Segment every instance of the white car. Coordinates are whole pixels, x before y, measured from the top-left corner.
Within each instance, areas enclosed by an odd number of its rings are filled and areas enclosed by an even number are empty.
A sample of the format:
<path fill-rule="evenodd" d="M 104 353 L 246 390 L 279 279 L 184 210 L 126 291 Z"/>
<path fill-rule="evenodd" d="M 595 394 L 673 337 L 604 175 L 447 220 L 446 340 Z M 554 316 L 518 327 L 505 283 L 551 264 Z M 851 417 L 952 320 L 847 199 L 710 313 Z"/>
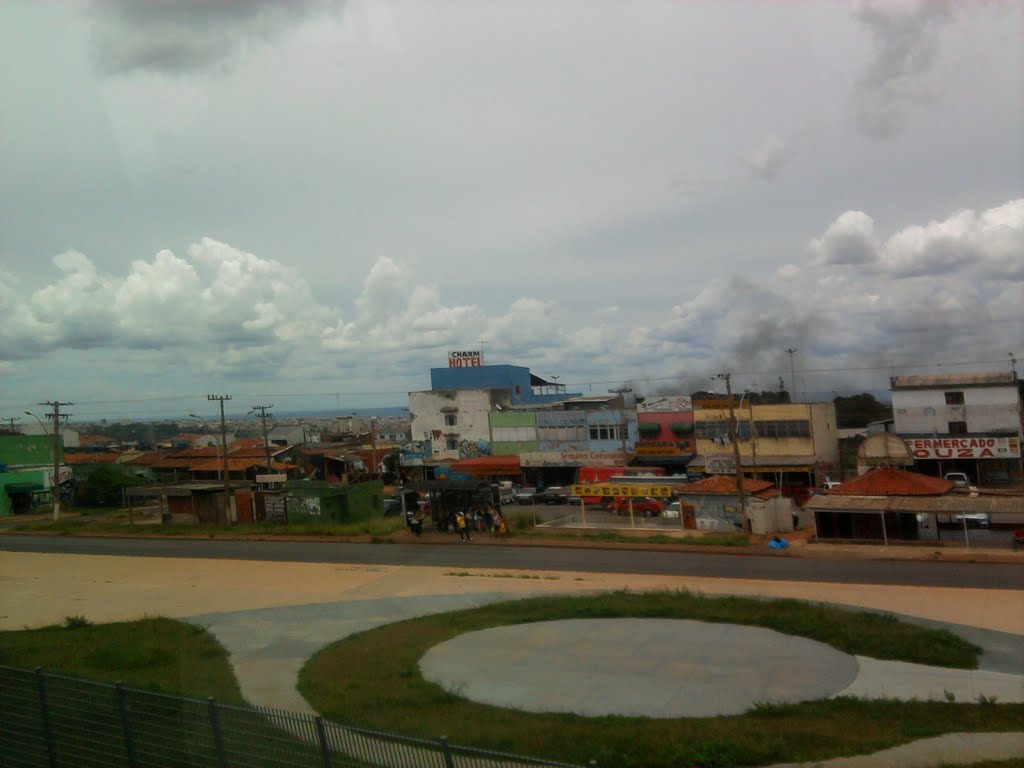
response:
<path fill-rule="evenodd" d="M 961 472 L 951 472 L 944 475 L 944 479 L 954 482 L 957 487 L 970 487 L 970 482 L 967 475 Z"/>

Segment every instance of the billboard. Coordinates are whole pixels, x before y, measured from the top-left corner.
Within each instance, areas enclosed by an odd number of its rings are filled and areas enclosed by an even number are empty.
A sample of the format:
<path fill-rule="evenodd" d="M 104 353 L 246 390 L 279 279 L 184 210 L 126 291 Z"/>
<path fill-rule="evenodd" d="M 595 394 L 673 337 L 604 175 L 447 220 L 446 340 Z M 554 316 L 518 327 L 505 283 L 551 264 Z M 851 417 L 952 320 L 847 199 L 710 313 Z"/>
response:
<path fill-rule="evenodd" d="M 448 368 L 474 367 L 481 367 L 483 364 L 483 356 L 481 350 L 470 350 L 466 351 L 450 351 L 448 354 Z"/>
<path fill-rule="evenodd" d="M 996 459 L 1021 458 L 1019 437 L 977 437 L 957 436 L 955 437 L 937 437 L 903 438 L 914 459 Z"/>
<path fill-rule="evenodd" d="M 674 457 L 691 454 L 693 451 L 693 446 L 692 441 L 684 442 L 660 440 L 641 440 L 637 442 L 635 449 L 635 455 L 639 457 Z"/>
<path fill-rule="evenodd" d="M 708 474 L 736 474 L 736 464 L 734 456 L 728 455 L 707 455 L 705 471 Z"/>
<path fill-rule="evenodd" d="M 549 466 L 553 467 L 568 466 L 623 466 L 623 453 L 619 451 L 604 451 L 582 450 L 580 451 L 541 451 L 520 453 L 520 462 L 522 467 L 542 467 Z"/>

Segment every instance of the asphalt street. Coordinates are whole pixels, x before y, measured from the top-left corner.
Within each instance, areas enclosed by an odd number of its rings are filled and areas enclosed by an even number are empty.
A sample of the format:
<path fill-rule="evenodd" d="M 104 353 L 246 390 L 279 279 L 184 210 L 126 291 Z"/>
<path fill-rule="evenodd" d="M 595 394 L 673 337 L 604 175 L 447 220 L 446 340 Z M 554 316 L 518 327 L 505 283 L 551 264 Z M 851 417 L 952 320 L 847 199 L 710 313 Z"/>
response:
<path fill-rule="evenodd" d="M 797 557 L 639 550 L 528 546 L 476 546 L 472 544 L 370 544 L 312 541 L 268 541 L 28 536 L 0 536 L 0 550 L 95 555 L 220 559 L 309 563 L 339 563 L 444 567 L 451 568 L 490 568 L 632 574 L 648 574 L 721 578 L 987 589 L 1024 589 L 1024 566 L 1016 564 L 931 562 L 927 561 L 802 559 Z"/>

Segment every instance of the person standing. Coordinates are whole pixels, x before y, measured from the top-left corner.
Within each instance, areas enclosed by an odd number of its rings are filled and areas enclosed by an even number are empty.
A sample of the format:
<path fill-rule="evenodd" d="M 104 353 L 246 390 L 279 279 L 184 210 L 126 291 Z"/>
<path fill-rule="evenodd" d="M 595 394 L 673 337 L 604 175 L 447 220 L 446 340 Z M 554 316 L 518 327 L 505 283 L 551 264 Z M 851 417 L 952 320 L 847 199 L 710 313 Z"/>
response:
<path fill-rule="evenodd" d="M 456 525 L 461 541 L 470 541 L 469 530 L 468 530 L 466 517 L 463 511 L 458 511 L 456 518 Z"/>

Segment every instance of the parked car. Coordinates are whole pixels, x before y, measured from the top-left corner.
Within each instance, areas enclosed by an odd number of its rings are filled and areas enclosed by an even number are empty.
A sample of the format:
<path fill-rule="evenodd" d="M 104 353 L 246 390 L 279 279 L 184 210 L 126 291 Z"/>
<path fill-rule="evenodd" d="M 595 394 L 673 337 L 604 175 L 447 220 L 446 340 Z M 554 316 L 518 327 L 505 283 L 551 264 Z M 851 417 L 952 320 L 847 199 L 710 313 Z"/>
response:
<path fill-rule="evenodd" d="M 523 487 L 516 490 L 514 498 L 516 502 L 521 505 L 526 505 L 535 503 L 535 499 L 537 492 L 536 488 L 530 487 Z"/>
<path fill-rule="evenodd" d="M 680 517 L 681 509 L 681 502 L 677 500 L 670 503 L 665 507 L 661 515 L 666 518 L 678 519 Z"/>
<path fill-rule="evenodd" d="M 943 478 L 954 482 L 957 487 L 970 487 L 970 482 L 967 475 L 962 472 L 951 472 L 945 474 Z"/>
<path fill-rule="evenodd" d="M 646 517 L 652 517 L 661 514 L 663 507 L 662 502 L 657 499 L 646 497 L 632 498 L 632 509 L 634 514 L 641 514 Z M 617 514 L 628 514 L 630 510 L 630 499 L 620 497 L 614 500 L 608 505 L 607 510 Z"/>
<path fill-rule="evenodd" d="M 543 503 L 548 505 L 559 504 L 567 504 L 569 494 L 566 488 L 558 486 L 552 486 L 536 494 L 534 498 L 534 503 Z"/>

